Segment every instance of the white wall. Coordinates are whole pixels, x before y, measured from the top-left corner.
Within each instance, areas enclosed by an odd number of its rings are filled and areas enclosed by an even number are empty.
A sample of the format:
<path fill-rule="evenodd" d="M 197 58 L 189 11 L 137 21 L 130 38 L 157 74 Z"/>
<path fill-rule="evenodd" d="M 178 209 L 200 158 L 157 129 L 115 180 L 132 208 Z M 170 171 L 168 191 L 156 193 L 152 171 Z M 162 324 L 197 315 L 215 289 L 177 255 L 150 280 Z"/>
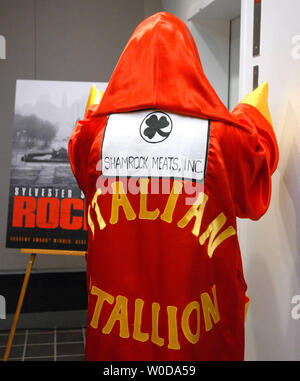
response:
<path fill-rule="evenodd" d="M 240 99 L 252 90 L 252 66 L 258 63 L 260 72 L 259 82 L 268 81 L 270 90 L 269 97 L 271 114 L 279 146 L 280 157 L 278 169 L 273 176 L 273 190 L 270 208 L 264 217 L 258 222 L 241 221 L 240 226 L 241 248 L 243 255 L 245 275 L 251 300 L 246 326 L 246 360 L 300 360 L 300 320 L 292 320 L 291 311 L 292 307 L 291 300 L 294 295 L 300 294 L 300 205 L 299 201 L 300 189 L 300 39 L 300 25 L 299 21 L 300 5 L 299 0 L 262 0 L 261 55 L 252 59 L 253 0 L 242 0 L 241 25 Z"/>
<path fill-rule="evenodd" d="M 229 64 L 229 43 L 230 19 L 222 19 L 222 15 L 215 15 L 210 17 L 207 13 L 202 19 L 200 8 L 214 2 L 213 1 L 201 0 L 162 0 L 162 4 L 163 10 L 171 13 L 183 20 L 190 30 L 195 40 L 197 46 L 204 71 L 208 79 L 224 104 L 228 106 L 228 82 L 229 76 L 228 72 Z"/>
<path fill-rule="evenodd" d="M 230 27 L 230 56 L 229 61 L 230 59 L 229 86 L 229 110 L 232 111 L 234 107 L 238 104 L 239 100 L 239 69 L 240 47 L 240 17 L 236 17 L 235 19 L 231 20 Z"/>

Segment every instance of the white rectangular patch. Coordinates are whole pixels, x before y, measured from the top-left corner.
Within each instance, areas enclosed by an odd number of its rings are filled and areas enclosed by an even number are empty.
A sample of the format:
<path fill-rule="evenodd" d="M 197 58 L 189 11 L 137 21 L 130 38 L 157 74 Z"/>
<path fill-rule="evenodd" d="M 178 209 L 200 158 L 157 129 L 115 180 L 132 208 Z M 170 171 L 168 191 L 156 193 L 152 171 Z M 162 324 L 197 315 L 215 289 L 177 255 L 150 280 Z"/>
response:
<path fill-rule="evenodd" d="M 135 112 L 111 114 L 108 119 L 103 140 L 101 154 L 101 165 L 102 175 L 106 177 L 146 177 L 179 178 L 204 182 L 209 136 L 209 120 L 200 119 L 156 110 L 144 110 Z"/>

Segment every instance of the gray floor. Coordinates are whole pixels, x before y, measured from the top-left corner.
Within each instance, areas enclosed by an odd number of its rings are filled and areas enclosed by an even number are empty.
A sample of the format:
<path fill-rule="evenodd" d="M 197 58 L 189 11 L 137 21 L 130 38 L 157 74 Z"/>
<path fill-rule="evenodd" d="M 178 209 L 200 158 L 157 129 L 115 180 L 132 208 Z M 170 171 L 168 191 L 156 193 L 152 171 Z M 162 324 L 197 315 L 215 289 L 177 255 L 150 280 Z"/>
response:
<path fill-rule="evenodd" d="M 14 361 L 84 361 L 85 335 L 85 327 L 80 327 L 75 329 L 66 329 L 36 330 L 32 329 L 20 330 L 16 330 L 16 331 L 10 353 L 9 360 Z M 9 331 L 4 332 L 0 331 L 0 358 L 3 359 L 4 354 L 8 338 Z"/>

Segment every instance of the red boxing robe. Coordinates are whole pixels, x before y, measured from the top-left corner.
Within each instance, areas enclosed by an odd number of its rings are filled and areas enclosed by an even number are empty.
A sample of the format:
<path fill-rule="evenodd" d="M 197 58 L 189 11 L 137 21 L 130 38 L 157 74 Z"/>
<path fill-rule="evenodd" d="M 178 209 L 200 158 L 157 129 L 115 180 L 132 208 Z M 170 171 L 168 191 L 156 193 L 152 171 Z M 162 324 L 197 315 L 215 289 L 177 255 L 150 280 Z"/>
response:
<path fill-rule="evenodd" d="M 204 75 L 196 46 L 189 30 L 181 20 L 169 13 L 158 13 L 146 19 L 137 27 L 126 46 L 116 66 L 100 104 L 91 106 L 84 120 L 78 122 L 69 142 L 69 156 L 73 172 L 80 187 L 85 192 L 88 229 L 87 280 L 89 294 L 86 345 L 86 360 L 242 360 L 244 356 L 244 324 L 246 289 L 237 234 L 236 217 L 259 219 L 266 211 L 270 202 L 271 188 L 271 176 L 277 166 L 278 150 L 266 102 L 267 84 L 263 85 L 241 103 L 230 113 L 222 103 Z"/>

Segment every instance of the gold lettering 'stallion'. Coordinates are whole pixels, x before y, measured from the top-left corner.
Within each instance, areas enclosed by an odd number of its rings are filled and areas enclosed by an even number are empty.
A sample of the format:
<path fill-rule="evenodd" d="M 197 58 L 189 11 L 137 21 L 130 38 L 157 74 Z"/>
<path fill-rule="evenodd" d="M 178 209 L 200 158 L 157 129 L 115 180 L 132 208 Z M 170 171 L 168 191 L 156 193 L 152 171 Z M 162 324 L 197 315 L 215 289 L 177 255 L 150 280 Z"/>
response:
<path fill-rule="evenodd" d="M 205 292 L 201 294 L 201 301 L 203 312 L 205 324 L 205 327 L 206 331 L 210 331 L 213 326 L 212 319 L 215 325 L 220 319 L 220 314 L 219 314 L 217 298 L 216 291 L 216 287 L 215 285 L 212 287 L 213 301 L 211 299 L 209 294 Z"/>
<path fill-rule="evenodd" d="M 168 321 L 169 331 L 169 340 L 168 347 L 169 349 L 178 350 L 180 349 L 180 345 L 178 339 L 177 317 L 177 307 L 173 306 L 167 306 Z"/>
<path fill-rule="evenodd" d="M 91 320 L 90 324 L 93 328 L 97 329 L 99 321 L 100 314 L 104 303 L 104 301 L 106 301 L 110 304 L 114 304 L 114 297 L 111 295 L 103 291 L 95 286 L 92 286 L 91 293 L 91 295 L 96 295 L 97 297 L 96 305 L 95 306 L 93 316 Z"/>
<path fill-rule="evenodd" d="M 128 306 L 128 300 L 125 296 L 118 295 L 116 298 L 116 302 L 109 318 L 106 324 L 102 329 L 102 333 L 107 334 L 111 333 L 112 330 L 116 322 L 119 321 L 120 328 L 119 335 L 120 337 L 125 338 L 129 338 L 128 315 L 127 304 Z"/>
<path fill-rule="evenodd" d="M 144 300 L 140 298 L 135 299 L 134 306 L 134 315 L 128 314 L 128 303 L 130 309 L 134 305 L 124 296 L 118 295 L 116 298 L 93 285 L 89 296 L 96 295 L 97 299 L 90 325 L 96 329 L 102 329 L 99 326 L 99 318 L 105 301 L 111 305 L 115 302 L 114 306 L 110 308 L 110 313 L 107 321 L 102 330 L 102 334 L 110 334 L 114 328 L 119 330 L 119 336 L 123 338 L 129 338 L 129 337 L 140 342 L 147 342 L 151 336 L 151 342 L 156 345 L 162 347 L 168 339 L 167 348 L 171 350 L 181 350 L 179 338 L 185 337 L 188 342 L 192 344 L 197 344 L 200 339 L 200 310 L 202 309 L 205 331 L 210 331 L 220 320 L 216 290 L 216 284 L 211 289 L 210 293 L 206 292 L 201 293 L 198 301 L 192 301 L 185 306 L 180 316 L 178 316 L 178 308 L 173 305 L 163 308 L 164 317 L 163 322 L 167 316 L 167 327 L 164 326 L 160 329 L 164 332 L 165 338 L 159 336 L 160 326 L 160 310 L 161 308 L 159 303 L 152 303 L 151 308 L 152 327 L 151 334 L 143 331 L 142 327 L 145 320 L 143 317 Z M 197 319 L 195 326 L 191 328 L 191 316 Z M 181 316 L 181 322 L 178 321 Z M 133 328 L 129 330 L 129 326 Z"/>
<path fill-rule="evenodd" d="M 194 301 L 188 304 L 183 311 L 181 323 L 183 332 L 185 336 L 190 343 L 195 344 L 199 341 L 200 335 L 200 306 L 198 302 Z M 197 323 L 196 329 L 196 333 L 193 334 L 190 328 L 190 326 L 189 322 L 190 316 L 194 310 L 196 311 Z"/>
<path fill-rule="evenodd" d="M 151 341 L 155 344 L 159 346 L 162 346 L 164 343 L 164 339 L 160 337 L 159 336 L 159 329 L 158 325 L 159 321 L 159 315 L 160 307 L 159 303 L 152 303 L 152 326 Z"/>
<path fill-rule="evenodd" d="M 135 300 L 135 306 L 134 323 L 133 338 L 138 341 L 145 342 L 149 339 L 149 334 L 141 331 L 142 317 L 142 313 L 144 302 L 143 300 L 139 298 Z"/>

